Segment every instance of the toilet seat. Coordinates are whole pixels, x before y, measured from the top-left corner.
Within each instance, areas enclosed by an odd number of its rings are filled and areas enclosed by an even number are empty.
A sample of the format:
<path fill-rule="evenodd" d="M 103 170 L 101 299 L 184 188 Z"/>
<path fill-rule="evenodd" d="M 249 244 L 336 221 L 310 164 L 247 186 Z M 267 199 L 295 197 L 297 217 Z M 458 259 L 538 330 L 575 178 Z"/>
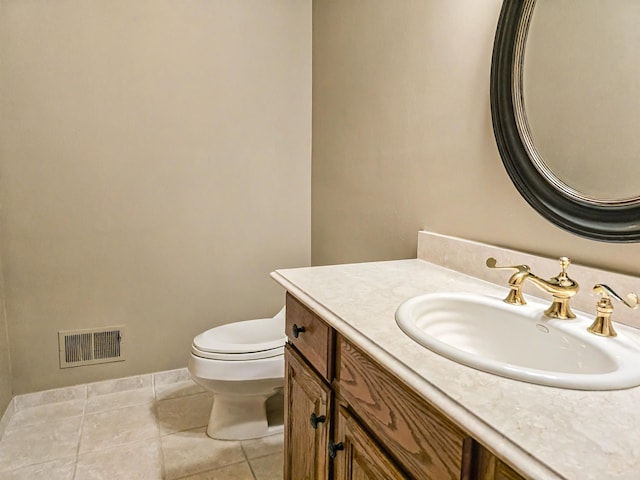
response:
<path fill-rule="evenodd" d="M 191 351 L 193 355 L 202 358 L 214 360 L 235 361 L 243 361 L 263 359 L 284 355 L 284 345 L 273 349 L 253 352 L 236 353 L 209 352 L 200 350 L 193 344 Z"/>
<path fill-rule="evenodd" d="M 284 355 L 284 346 L 286 339 L 284 332 L 284 316 L 278 315 L 276 317 L 250 320 L 227 324 L 210 329 L 196 336 L 193 341 L 192 350 L 193 355 L 203 358 L 215 360 L 237 361 L 261 359 Z"/>

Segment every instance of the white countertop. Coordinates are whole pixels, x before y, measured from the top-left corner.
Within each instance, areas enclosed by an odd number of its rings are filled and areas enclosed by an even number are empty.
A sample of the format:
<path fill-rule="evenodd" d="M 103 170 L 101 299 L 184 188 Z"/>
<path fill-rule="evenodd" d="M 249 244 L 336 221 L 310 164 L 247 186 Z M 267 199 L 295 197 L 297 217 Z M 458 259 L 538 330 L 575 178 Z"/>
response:
<path fill-rule="evenodd" d="M 640 387 L 625 390 L 588 392 L 533 385 L 488 374 L 446 359 L 414 342 L 399 329 L 394 318 L 395 309 L 406 299 L 420 294 L 436 292 L 472 292 L 504 298 L 508 289 L 423 260 L 407 260 L 289 269 L 272 272 L 272 277 L 338 331 L 388 368 L 430 402 L 438 407 L 475 438 L 526 476 L 535 479 L 618 480 L 640 480 Z M 620 334 L 633 334 L 636 330 L 623 325 L 615 325 Z"/>

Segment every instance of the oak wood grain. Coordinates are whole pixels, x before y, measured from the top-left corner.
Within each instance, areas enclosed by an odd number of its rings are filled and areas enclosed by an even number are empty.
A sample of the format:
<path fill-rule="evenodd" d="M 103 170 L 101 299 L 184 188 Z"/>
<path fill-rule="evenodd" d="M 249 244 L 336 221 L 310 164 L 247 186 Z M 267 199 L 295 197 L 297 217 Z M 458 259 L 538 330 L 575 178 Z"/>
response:
<path fill-rule="evenodd" d="M 335 461 L 333 480 L 405 480 L 409 478 L 388 456 L 349 413 L 346 409 L 340 408 L 337 413 L 336 420 L 336 429 L 333 441 L 342 443 L 344 449 L 338 452 Z"/>
<path fill-rule="evenodd" d="M 289 294 L 286 296 L 286 333 L 290 342 L 299 350 L 313 368 L 326 380 L 331 382 L 334 371 L 333 353 L 335 335 L 333 330 L 318 316 Z M 304 332 L 299 333 L 297 339 L 293 333 L 294 324 L 298 327 L 304 327 Z"/>
<path fill-rule="evenodd" d="M 337 374 L 340 395 L 344 397 L 353 411 L 369 428 L 386 450 L 414 477 L 420 479 L 460 479 L 463 465 L 464 441 L 467 436 L 464 432 L 389 373 L 384 370 L 351 343 L 339 336 L 337 342 L 339 350 L 339 362 L 337 366 Z"/>
<path fill-rule="evenodd" d="M 329 459 L 327 451 L 327 446 L 331 425 L 332 403 L 333 399 L 331 390 L 304 361 L 290 345 L 285 346 L 285 367 L 286 371 L 285 388 L 285 437 L 284 446 L 285 450 L 284 475 L 284 480 L 317 480 L 329 478 Z M 324 415 L 326 420 L 318 424 L 316 430 L 311 426 L 310 418 L 312 413 L 319 416 Z"/>
<path fill-rule="evenodd" d="M 477 442 L 474 449 L 475 450 L 476 480 L 525 480 L 525 477 L 522 476 L 484 447 Z"/>

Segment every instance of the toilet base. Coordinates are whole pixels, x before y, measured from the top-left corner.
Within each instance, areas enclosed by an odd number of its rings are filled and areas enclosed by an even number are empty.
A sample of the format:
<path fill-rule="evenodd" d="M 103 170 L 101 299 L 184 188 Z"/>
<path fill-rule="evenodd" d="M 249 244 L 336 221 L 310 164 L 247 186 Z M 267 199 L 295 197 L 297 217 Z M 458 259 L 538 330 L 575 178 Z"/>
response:
<path fill-rule="evenodd" d="M 284 431 L 284 424 L 269 424 L 266 403 L 269 398 L 273 396 L 273 392 L 267 395 L 241 396 L 214 394 L 214 401 L 207 429 L 207 435 L 212 438 L 220 440 L 244 440 L 260 438 Z"/>

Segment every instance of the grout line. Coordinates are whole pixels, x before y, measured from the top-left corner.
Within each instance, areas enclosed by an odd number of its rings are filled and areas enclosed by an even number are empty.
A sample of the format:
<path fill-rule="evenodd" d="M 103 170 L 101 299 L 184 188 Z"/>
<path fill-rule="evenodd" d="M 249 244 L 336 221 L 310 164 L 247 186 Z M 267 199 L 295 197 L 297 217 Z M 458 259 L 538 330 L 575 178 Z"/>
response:
<path fill-rule="evenodd" d="M 159 457 L 160 455 L 161 471 L 161 478 L 164 479 L 166 478 L 166 473 L 165 458 L 163 444 L 163 436 L 158 413 L 158 401 L 156 400 L 153 405 L 154 416 L 156 421 L 156 425 L 158 429 L 158 443 L 160 450 Z M 155 377 L 154 379 L 154 392 L 155 390 Z"/>
<path fill-rule="evenodd" d="M 256 474 L 251 463 L 247 459 L 247 463 L 248 465 L 254 480 L 257 480 Z"/>
<path fill-rule="evenodd" d="M 90 412 L 85 412 L 84 416 L 90 416 L 104 414 L 106 413 L 129 408 L 138 407 L 146 405 L 155 405 L 155 400 L 145 401 L 146 402 L 128 404 L 115 407 L 103 410 L 94 411 Z"/>
<path fill-rule="evenodd" d="M 129 441 L 122 443 L 116 444 L 114 445 L 110 444 L 107 446 L 93 450 L 87 451 L 82 454 L 82 456 L 88 455 L 99 454 L 108 451 L 122 448 L 131 445 L 139 443 L 145 443 L 151 440 L 159 440 L 159 437 L 153 436 L 149 436 L 147 437 Z M 80 455 L 78 453 L 78 458 Z"/>
<path fill-rule="evenodd" d="M 0 470 L 0 478 L 4 478 L 4 474 L 15 472 L 37 466 L 55 462 L 62 461 L 73 458 L 74 457 L 68 456 L 70 457 L 60 457 L 52 459 L 41 461 L 36 461 L 35 463 L 31 463 L 13 468 L 5 469 Z"/>
<path fill-rule="evenodd" d="M 244 446 L 243 441 L 240 441 L 241 450 L 245 459 L 246 462 L 250 470 L 252 476 L 254 480 L 258 479 L 257 478 L 255 472 L 246 452 Z"/>
<path fill-rule="evenodd" d="M 82 434 L 84 429 L 88 397 L 87 397 L 84 404 L 82 417 L 79 430 L 78 437 L 78 444 L 76 450 L 75 460 L 72 478 L 75 480 L 78 463 L 80 448 L 81 443 L 82 439 Z"/>
<path fill-rule="evenodd" d="M 32 408 L 36 408 L 77 400 L 86 400 L 88 397 L 86 384 L 80 384 L 71 386 L 56 388 L 48 390 L 17 395 L 14 397 L 15 403 L 15 412 Z M 24 405 L 25 400 L 26 398 L 40 396 L 41 400 L 44 395 L 49 392 L 62 392 L 66 390 L 70 392 L 74 390 L 82 391 L 81 395 L 76 397 L 73 393 L 70 398 L 57 399 L 46 401 L 39 401 L 32 405 Z"/>
<path fill-rule="evenodd" d="M 197 392 L 184 395 L 182 395 L 166 398 L 156 399 L 157 402 L 164 402 L 170 400 L 172 400 L 181 399 L 198 395 L 207 394 L 212 397 L 214 397 L 212 393 L 207 391 L 203 391 L 201 392 Z"/>
<path fill-rule="evenodd" d="M 172 480 L 183 480 L 191 477 L 195 475 L 199 475 L 204 473 L 220 471 L 224 469 L 245 463 L 248 465 L 255 480 L 255 476 L 254 476 L 248 461 L 244 459 L 244 461 L 235 462 L 231 463 L 221 466 L 201 471 L 188 473 Z"/>
<path fill-rule="evenodd" d="M 162 430 L 160 433 L 160 438 L 165 437 L 177 434 L 188 432 L 196 432 L 196 431 L 204 429 L 205 436 L 207 434 L 206 433 L 207 423 L 204 424 L 197 427 L 191 427 L 186 429 L 178 430 L 173 430 L 162 433 Z"/>
<path fill-rule="evenodd" d="M 7 429 L 7 432 L 11 432 L 28 429 L 34 427 L 45 426 L 48 424 L 56 422 L 63 420 L 69 420 L 74 419 L 80 417 L 84 417 L 84 413 L 80 413 L 82 414 L 60 417 L 26 424 L 17 426 Z"/>
<path fill-rule="evenodd" d="M 259 459 L 263 459 L 267 457 L 274 456 L 280 454 L 280 452 L 270 452 L 270 453 L 255 455 L 257 456 L 253 457 L 250 459 L 249 460 L 247 456 L 248 461 L 258 460 Z"/>

